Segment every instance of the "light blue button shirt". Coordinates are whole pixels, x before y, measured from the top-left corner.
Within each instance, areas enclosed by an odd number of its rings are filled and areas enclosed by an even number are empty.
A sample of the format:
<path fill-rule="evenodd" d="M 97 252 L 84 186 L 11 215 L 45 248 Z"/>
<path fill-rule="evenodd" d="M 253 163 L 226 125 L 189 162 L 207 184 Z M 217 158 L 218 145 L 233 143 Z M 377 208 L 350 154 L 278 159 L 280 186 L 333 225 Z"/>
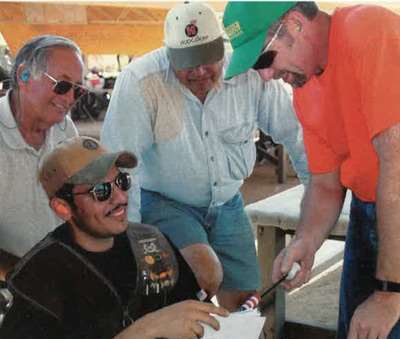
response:
<path fill-rule="evenodd" d="M 101 141 L 112 151 L 129 150 L 136 154 L 139 160 L 139 167 L 132 171 L 134 186 L 130 191 L 129 216 L 130 221 L 140 221 L 140 187 L 157 192 L 172 199 L 197 207 L 219 206 L 229 200 L 239 191 L 244 179 L 251 174 L 256 160 L 256 151 L 253 139 L 255 130 L 259 128 L 272 137 L 274 141 L 284 145 L 301 180 L 305 182 L 308 176 L 308 172 L 301 127 L 293 112 L 290 92 L 278 81 L 263 82 L 254 70 L 229 80 L 223 80 L 212 90 L 208 94 L 204 104 L 179 82 L 169 64 L 165 49 L 161 48 L 133 61 L 122 72 L 117 79 L 101 133 Z M 226 59 L 224 69 L 228 63 Z"/>

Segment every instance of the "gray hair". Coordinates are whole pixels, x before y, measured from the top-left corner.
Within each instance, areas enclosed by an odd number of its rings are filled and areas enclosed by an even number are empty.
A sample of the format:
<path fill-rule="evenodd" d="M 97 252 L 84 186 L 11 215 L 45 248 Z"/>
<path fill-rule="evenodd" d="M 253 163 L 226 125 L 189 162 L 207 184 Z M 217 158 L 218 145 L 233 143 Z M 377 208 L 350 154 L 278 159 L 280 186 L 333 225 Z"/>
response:
<path fill-rule="evenodd" d="M 296 10 L 303 14 L 306 18 L 310 20 L 314 19 L 317 14 L 318 14 L 318 10 L 319 10 L 317 5 L 315 2 L 307 1 L 303 1 L 301 2 L 297 2 L 295 6 L 289 10 L 291 11 Z"/>
<path fill-rule="evenodd" d="M 294 6 L 287 11 L 276 21 L 272 23 L 267 33 L 269 36 L 273 36 L 277 31 L 281 25 L 283 18 L 289 13 L 293 11 L 298 11 L 303 15 L 309 20 L 314 19 L 317 14 L 319 9 L 315 2 L 307 1 L 300 1 L 302 2 L 297 2 Z M 277 37 L 280 39 L 284 37 L 290 37 L 288 33 L 287 27 L 284 25 L 280 30 Z"/>
<path fill-rule="evenodd" d="M 27 42 L 25 44 L 19 51 L 16 57 L 14 65 L 11 72 L 11 87 L 14 89 L 18 89 L 17 71 L 20 65 L 24 64 L 26 69 L 28 69 L 34 78 L 47 70 L 47 62 L 50 50 L 54 48 L 67 48 L 73 50 L 82 58 L 82 54 L 80 49 L 76 43 L 69 39 L 61 36 L 53 35 L 41 35 L 33 38 Z"/>

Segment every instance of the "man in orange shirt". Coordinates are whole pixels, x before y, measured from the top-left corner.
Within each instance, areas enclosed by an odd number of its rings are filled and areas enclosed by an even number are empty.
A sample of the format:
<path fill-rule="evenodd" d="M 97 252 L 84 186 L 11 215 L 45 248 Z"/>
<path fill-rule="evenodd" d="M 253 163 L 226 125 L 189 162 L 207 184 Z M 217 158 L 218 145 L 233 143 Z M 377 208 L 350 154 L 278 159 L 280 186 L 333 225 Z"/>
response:
<path fill-rule="evenodd" d="M 273 274 L 274 281 L 288 271 L 294 261 L 300 262 L 302 269 L 292 281 L 285 283 L 285 287 L 291 288 L 301 285 L 309 279 L 315 253 L 337 220 L 342 207 L 346 188 L 353 192 L 350 222 L 347 237 L 341 288 L 338 337 L 351 339 L 400 338 L 400 245 L 400 109 L 399 105 L 400 89 L 398 82 L 400 78 L 400 17 L 389 10 L 375 6 L 355 6 L 338 9 L 332 15 L 322 12 L 313 2 L 231 2 L 225 8 L 224 25 L 234 50 L 227 77 L 231 77 L 255 67 L 264 80 L 281 78 L 295 88 L 294 101 L 298 116 L 303 126 L 306 151 L 312 176 L 305 195 L 301 218 L 294 238 L 275 260 Z"/>

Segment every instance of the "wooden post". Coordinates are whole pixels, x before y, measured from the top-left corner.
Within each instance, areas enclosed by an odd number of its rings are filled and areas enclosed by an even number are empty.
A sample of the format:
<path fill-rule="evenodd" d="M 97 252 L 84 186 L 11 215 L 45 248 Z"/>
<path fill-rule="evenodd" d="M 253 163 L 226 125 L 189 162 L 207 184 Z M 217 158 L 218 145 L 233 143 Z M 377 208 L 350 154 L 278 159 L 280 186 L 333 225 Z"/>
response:
<path fill-rule="evenodd" d="M 279 228 L 273 226 L 257 225 L 258 255 L 262 280 L 262 291 L 272 285 L 271 277 L 273 262 L 278 253 L 285 247 L 285 233 Z M 285 293 L 279 286 L 275 291 L 271 293 L 270 299 L 263 299 L 266 301 L 271 302 L 269 307 L 266 309 L 264 314 L 267 318 L 263 330 L 264 338 L 271 339 L 281 339 L 283 334 L 283 329 L 285 321 Z"/>
<path fill-rule="evenodd" d="M 288 169 L 288 160 L 287 153 L 282 145 L 278 145 L 277 147 L 278 159 L 278 169 L 277 167 L 278 175 L 278 182 L 283 184 L 286 183 L 287 179 Z"/>

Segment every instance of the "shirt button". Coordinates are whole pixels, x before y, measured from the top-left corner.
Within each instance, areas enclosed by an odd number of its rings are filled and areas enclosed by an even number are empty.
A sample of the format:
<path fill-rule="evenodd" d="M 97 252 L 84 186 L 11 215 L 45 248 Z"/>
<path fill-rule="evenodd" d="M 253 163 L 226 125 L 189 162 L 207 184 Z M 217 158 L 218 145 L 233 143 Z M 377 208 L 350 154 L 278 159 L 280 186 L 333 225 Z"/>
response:
<path fill-rule="evenodd" d="M 217 182 L 215 182 L 214 181 L 213 186 L 217 186 Z"/>
<path fill-rule="evenodd" d="M 207 131 L 205 131 L 205 136 L 208 137 L 209 132 Z"/>
<path fill-rule="evenodd" d="M 211 155 L 210 159 L 213 163 L 214 160 L 214 157 L 212 156 Z"/>

